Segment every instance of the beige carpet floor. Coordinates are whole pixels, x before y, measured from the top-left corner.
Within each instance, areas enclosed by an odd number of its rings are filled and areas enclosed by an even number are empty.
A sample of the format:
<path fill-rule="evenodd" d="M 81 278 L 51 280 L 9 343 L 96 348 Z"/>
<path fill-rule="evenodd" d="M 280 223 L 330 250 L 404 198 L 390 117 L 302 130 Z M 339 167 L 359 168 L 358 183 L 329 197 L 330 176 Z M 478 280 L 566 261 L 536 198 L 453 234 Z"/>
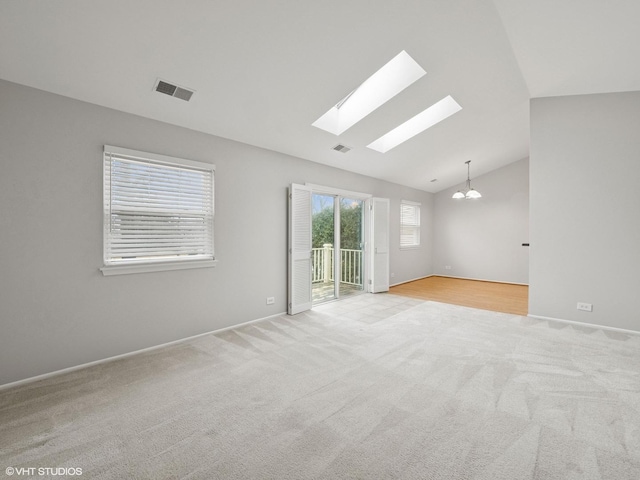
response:
<path fill-rule="evenodd" d="M 474 479 L 501 480 L 532 479 L 596 479 L 619 480 L 640 478 L 640 337 L 382 294 L 359 296 L 292 317 L 282 316 L 233 330 L 0 392 L 0 479 L 8 467 L 79 467 L 85 479 Z"/>

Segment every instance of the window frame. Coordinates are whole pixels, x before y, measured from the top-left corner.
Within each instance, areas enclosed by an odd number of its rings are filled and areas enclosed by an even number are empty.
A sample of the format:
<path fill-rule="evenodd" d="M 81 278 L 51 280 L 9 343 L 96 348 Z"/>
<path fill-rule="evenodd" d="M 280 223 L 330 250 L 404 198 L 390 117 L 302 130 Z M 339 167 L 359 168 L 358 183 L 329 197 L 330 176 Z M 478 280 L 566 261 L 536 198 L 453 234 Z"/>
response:
<path fill-rule="evenodd" d="M 403 199 L 400 203 L 400 250 L 406 250 L 421 248 L 421 203 Z M 415 229 L 417 239 L 417 243 L 407 244 L 402 244 L 403 228 L 411 228 Z M 403 209 L 405 206 L 412 207 L 417 210 L 414 216 L 418 222 L 415 223 L 405 223 L 404 221 Z"/>
<path fill-rule="evenodd" d="M 206 163 L 147 152 L 140 151 L 108 145 L 104 145 L 102 159 L 103 181 L 103 265 L 100 269 L 104 276 L 197 268 L 213 267 L 217 264 L 214 239 L 215 229 L 215 165 Z M 111 263 L 108 257 L 107 248 L 110 239 L 111 213 L 110 203 L 107 198 L 111 191 L 111 184 L 107 174 L 107 164 L 111 168 L 112 155 L 124 157 L 134 161 L 139 161 L 161 166 L 210 172 L 211 178 L 211 225 L 210 230 L 211 258 L 189 259 L 178 259 L 174 258 L 169 260 L 156 259 L 144 260 L 134 259 L 129 262 L 123 261 Z"/>

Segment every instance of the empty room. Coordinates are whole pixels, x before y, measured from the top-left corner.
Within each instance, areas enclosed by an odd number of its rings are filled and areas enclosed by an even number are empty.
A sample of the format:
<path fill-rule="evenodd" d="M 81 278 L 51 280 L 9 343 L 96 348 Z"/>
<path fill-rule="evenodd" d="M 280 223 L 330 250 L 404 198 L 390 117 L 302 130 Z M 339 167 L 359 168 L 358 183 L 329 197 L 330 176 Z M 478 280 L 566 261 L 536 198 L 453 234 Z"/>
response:
<path fill-rule="evenodd" d="M 2 0 L 0 8 L 0 478 L 181 479 L 613 479 L 640 479 L 640 313 L 633 300 L 640 290 L 640 41 L 639 2 L 487 0 L 413 1 L 311 1 Z"/>

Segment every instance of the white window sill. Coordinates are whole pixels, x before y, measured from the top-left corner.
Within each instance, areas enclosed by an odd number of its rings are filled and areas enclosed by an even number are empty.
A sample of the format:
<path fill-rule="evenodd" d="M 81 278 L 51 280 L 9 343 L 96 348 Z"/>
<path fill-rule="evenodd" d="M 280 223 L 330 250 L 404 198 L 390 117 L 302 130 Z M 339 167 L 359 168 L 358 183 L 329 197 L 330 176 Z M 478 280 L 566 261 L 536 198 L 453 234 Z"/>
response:
<path fill-rule="evenodd" d="M 421 247 L 421 245 L 414 245 L 410 246 L 406 246 L 400 247 L 400 250 L 413 250 L 420 249 Z"/>
<path fill-rule="evenodd" d="M 141 264 L 117 265 L 113 265 L 105 266 L 100 269 L 104 276 L 141 273 L 187 269 L 198 268 L 215 267 L 217 263 L 217 260 L 195 260 L 191 261 L 168 262 Z"/>

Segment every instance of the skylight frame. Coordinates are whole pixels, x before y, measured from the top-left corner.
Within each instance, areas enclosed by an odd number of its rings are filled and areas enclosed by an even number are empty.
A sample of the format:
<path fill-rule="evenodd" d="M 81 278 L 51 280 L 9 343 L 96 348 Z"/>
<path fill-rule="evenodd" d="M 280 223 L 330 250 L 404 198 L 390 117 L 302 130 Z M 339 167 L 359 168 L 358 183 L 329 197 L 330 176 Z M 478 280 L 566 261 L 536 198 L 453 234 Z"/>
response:
<path fill-rule="evenodd" d="M 444 120 L 462 109 L 462 107 L 455 101 L 451 95 L 448 96 L 437 102 L 387 133 L 368 145 L 366 147 L 382 153 L 385 153 Z"/>
<path fill-rule="evenodd" d="M 358 87 L 350 93 L 323 115 L 311 125 L 336 135 L 340 135 L 401 92 L 427 73 L 404 49 L 401 52 L 368 78 Z"/>

